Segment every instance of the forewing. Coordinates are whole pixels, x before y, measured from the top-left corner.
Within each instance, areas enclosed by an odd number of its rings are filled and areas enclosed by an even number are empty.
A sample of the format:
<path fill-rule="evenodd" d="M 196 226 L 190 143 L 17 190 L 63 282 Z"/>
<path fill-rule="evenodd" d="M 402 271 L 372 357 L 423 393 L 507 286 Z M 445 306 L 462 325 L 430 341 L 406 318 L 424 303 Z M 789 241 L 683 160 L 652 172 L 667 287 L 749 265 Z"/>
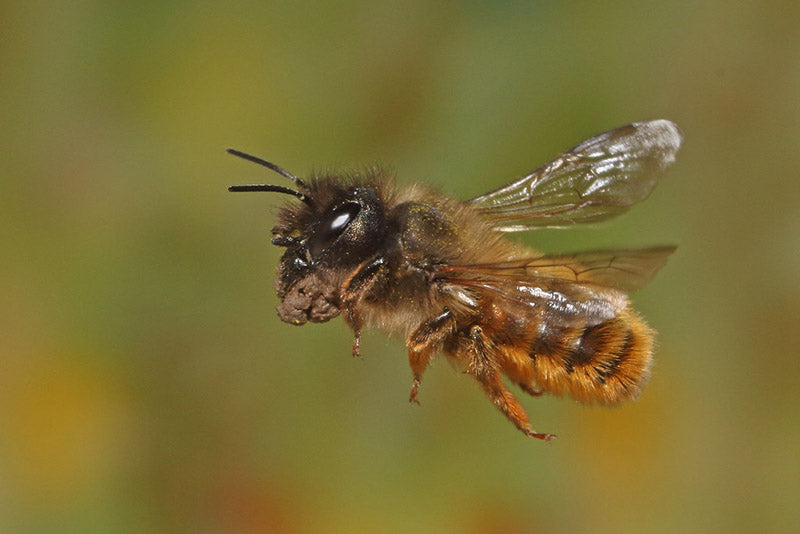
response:
<path fill-rule="evenodd" d="M 637 290 L 644 286 L 665 263 L 669 255 L 677 248 L 671 245 L 641 249 L 600 250 L 558 255 L 544 255 L 497 263 L 464 265 L 440 265 L 436 271 L 446 276 L 455 275 L 472 277 L 489 280 L 502 280 L 529 281 L 533 279 L 557 279 L 580 284 L 598 285 L 628 292 Z"/>
<path fill-rule="evenodd" d="M 541 256 L 500 263 L 465 265 L 439 265 L 434 275 L 448 284 L 467 288 L 521 305 L 530 313 L 539 315 L 550 324 L 566 327 L 595 325 L 616 317 L 627 305 L 626 292 L 637 289 L 644 285 L 665 262 L 675 247 L 659 247 L 647 249 L 594 251 L 568 255 Z"/>
<path fill-rule="evenodd" d="M 516 306 L 526 315 L 539 317 L 539 323 L 562 327 L 591 326 L 612 319 L 627 306 L 627 298 L 623 292 L 607 287 L 568 283 L 564 280 L 542 278 L 525 280 L 501 279 L 479 279 L 449 275 L 444 278 L 448 287 L 457 289 L 456 294 L 466 288 L 481 295 L 486 294 L 502 302 L 507 306 Z"/>
<path fill-rule="evenodd" d="M 599 221 L 626 211 L 631 206 L 647 197 L 666 168 L 673 162 L 682 140 L 682 136 L 676 125 L 664 119 L 630 124 L 601 134 L 584 142 L 531 173 L 504 187 L 467 201 L 500 231 L 519 231 L 545 226 L 563 226 L 581 222 Z"/>

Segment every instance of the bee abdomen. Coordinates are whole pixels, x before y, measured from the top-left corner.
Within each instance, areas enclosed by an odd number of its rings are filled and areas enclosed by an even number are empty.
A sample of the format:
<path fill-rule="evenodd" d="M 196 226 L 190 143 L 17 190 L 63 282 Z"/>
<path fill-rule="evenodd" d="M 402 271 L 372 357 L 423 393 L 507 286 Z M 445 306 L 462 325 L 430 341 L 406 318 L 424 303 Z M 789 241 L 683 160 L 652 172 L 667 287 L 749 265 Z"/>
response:
<path fill-rule="evenodd" d="M 575 328 L 560 332 L 557 340 L 553 338 L 556 334 L 552 333 L 536 340 L 532 346 L 535 370 L 535 380 L 539 388 L 553 394 L 568 394 L 579 401 L 611 404 L 637 397 L 649 378 L 652 357 L 653 334 L 644 322 L 632 312 L 627 311 L 617 318 L 582 329 Z"/>

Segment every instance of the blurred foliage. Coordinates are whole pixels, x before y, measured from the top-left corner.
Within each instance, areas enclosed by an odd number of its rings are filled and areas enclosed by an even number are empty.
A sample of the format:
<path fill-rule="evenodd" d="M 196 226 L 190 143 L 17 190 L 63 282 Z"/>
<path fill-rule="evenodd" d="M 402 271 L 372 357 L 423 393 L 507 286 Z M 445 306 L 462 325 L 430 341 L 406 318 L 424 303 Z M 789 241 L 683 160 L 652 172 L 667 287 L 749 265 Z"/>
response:
<path fill-rule="evenodd" d="M 799 381 L 800 241 L 800 5 L 796 2 L 410 2 L 314 3 L 212 2 L 5 2 L 0 9 L 0 104 L 4 153 L 0 198 L 2 334 L 0 342 L 0 528 L 4 532 L 438 532 L 732 532 L 800 530 Z M 537 428 L 560 435 L 551 446 L 525 439 L 486 402 L 476 385 L 438 360 L 425 378 L 419 407 L 406 403 L 410 379 L 402 343 L 375 333 L 366 337 L 362 362 L 349 357 L 350 334 L 341 320 L 300 329 L 278 322 L 271 282 L 279 250 L 268 245 L 275 198 L 227 195 L 226 185 L 263 180 L 261 170 L 225 155 L 228 145 L 266 156 L 297 174 L 384 162 L 403 185 L 419 179 L 464 199 L 507 182 L 593 134 L 631 121 L 662 117 L 679 123 L 686 140 L 677 162 L 645 205 L 599 227 L 514 236 L 546 251 L 675 243 L 679 251 L 635 303 L 660 333 L 655 376 L 640 401 L 617 409 L 588 408 L 563 399 L 524 399 Z"/>

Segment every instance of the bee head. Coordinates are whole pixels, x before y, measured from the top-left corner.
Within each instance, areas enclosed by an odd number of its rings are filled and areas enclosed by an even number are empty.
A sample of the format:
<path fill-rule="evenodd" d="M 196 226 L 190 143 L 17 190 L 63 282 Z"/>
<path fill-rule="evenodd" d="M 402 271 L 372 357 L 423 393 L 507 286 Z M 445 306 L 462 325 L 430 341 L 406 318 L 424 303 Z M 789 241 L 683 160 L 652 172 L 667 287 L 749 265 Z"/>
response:
<path fill-rule="evenodd" d="M 231 186 L 229 191 L 257 191 L 276 192 L 294 196 L 300 201 L 285 206 L 279 213 L 278 222 L 272 231 L 272 244 L 287 248 L 279 263 L 276 287 L 279 297 L 284 301 L 296 286 L 303 286 L 302 295 L 322 292 L 312 288 L 333 286 L 356 267 L 377 253 L 385 242 L 387 227 L 382 181 L 379 173 L 357 173 L 349 175 L 325 175 L 313 178 L 307 183 L 274 164 L 253 156 L 229 149 L 229 153 L 267 167 L 293 181 L 297 189 L 267 184 Z M 328 294 L 328 304 L 337 304 L 338 295 Z M 297 317 L 290 321 L 298 324 Z"/>

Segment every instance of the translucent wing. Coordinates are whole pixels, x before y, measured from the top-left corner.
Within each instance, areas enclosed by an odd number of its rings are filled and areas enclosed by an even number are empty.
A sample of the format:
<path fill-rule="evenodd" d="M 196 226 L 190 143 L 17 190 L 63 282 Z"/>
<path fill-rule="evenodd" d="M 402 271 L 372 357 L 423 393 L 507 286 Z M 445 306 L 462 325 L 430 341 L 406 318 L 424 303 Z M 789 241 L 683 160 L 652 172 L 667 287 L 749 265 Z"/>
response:
<path fill-rule="evenodd" d="M 597 285 L 621 290 L 627 292 L 634 291 L 644 286 L 665 263 L 669 255 L 677 248 L 673 246 L 662 246 L 643 249 L 623 250 L 602 250 L 560 255 L 546 255 L 490 264 L 454 265 L 441 265 L 436 267 L 436 273 L 445 276 L 455 275 L 488 280 L 503 280 L 526 281 L 545 278 L 563 280 L 574 283 Z"/>
<path fill-rule="evenodd" d="M 632 124 L 603 133 L 584 142 L 531 173 L 504 187 L 468 201 L 501 231 L 519 231 L 545 226 L 561 226 L 582 222 L 598 221 L 621 213 L 648 196 L 663 172 L 674 160 L 683 138 L 676 125 L 666 119 Z"/>
<path fill-rule="evenodd" d="M 464 265 L 438 265 L 434 275 L 448 284 L 490 294 L 525 306 L 531 314 L 539 314 L 551 324 L 567 327 L 598 324 L 613 318 L 627 306 L 626 292 L 638 289 L 646 283 L 665 262 L 675 247 L 658 247 L 649 249 L 596 251 L 567 255 L 541 256 L 500 263 Z"/>
<path fill-rule="evenodd" d="M 464 287 L 473 294 L 488 295 L 502 301 L 505 306 L 516 305 L 524 315 L 539 317 L 539 323 L 562 327 L 591 326 L 615 318 L 627 305 L 626 294 L 611 288 L 570 283 L 563 280 L 542 278 L 525 280 L 460 278 L 450 274 L 446 278 L 446 289 L 468 304 L 472 298 L 464 293 Z"/>

